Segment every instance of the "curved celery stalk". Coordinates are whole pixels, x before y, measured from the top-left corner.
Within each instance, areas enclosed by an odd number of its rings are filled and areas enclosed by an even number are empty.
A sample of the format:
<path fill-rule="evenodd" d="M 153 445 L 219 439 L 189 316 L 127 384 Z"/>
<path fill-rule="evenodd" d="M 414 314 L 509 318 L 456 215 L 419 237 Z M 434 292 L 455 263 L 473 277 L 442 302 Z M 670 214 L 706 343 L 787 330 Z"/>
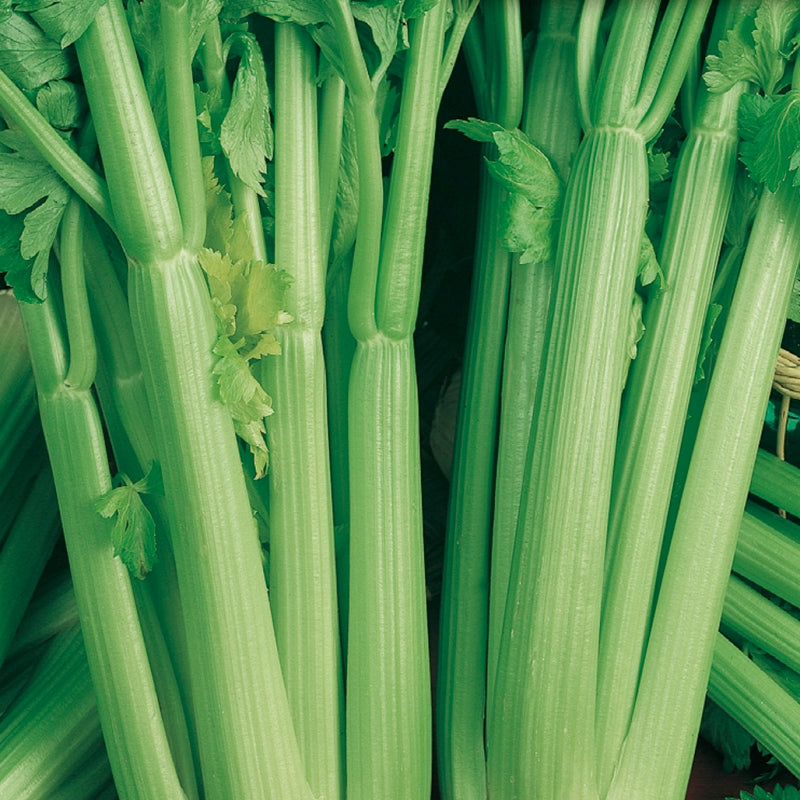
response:
<path fill-rule="evenodd" d="M 490 176 L 484 160 L 481 165 L 476 244 L 450 488 L 441 597 L 436 696 L 438 773 L 442 797 L 486 797 L 485 752 L 483 722 L 485 713 L 489 595 L 489 556 L 495 456 L 503 349 L 506 327 L 511 257 L 500 236 L 502 204 L 506 191 Z M 523 98 L 523 64 L 520 4 L 490 0 L 482 4 L 471 25 L 480 27 L 480 53 L 469 45 L 465 51 L 469 61 L 481 60 L 488 84 L 473 87 L 481 117 L 513 129 L 521 122 Z M 483 149 L 486 158 L 495 153 L 495 146 L 487 144 Z"/>
<path fill-rule="evenodd" d="M 764 188 L 741 269 L 700 422 L 667 557 L 630 728 L 610 796 L 627 797 L 632 792 L 647 794 L 656 789 L 666 797 L 680 797 L 687 783 L 718 623 L 762 426 L 791 289 L 800 258 L 800 203 L 795 189 L 785 180 L 775 194 Z"/>
<path fill-rule="evenodd" d="M 489 754 L 489 785 L 498 798 L 571 796 L 590 799 L 598 796 L 596 760 L 597 736 L 595 728 L 597 660 L 607 523 L 619 408 L 628 359 L 627 322 L 633 297 L 648 196 L 646 139 L 639 127 L 650 113 L 636 108 L 660 4 L 648 1 L 618 3 L 599 70 L 587 121 L 590 126 L 578 150 L 568 179 L 556 259 L 551 314 L 538 398 L 539 409 L 532 428 L 500 649 L 493 714 L 488 718 Z M 709 4 L 692 4 L 681 37 L 697 43 Z M 663 104 L 663 93 L 652 102 Z"/>
<path fill-rule="evenodd" d="M 183 248 L 184 233 L 180 210 L 155 126 L 121 3 L 113 0 L 102 7 L 84 35 L 76 43 L 117 224 L 116 231 L 129 260 L 128 292 L 133 328 L 152 416 L 157 458 L 162 467 L 172 542 L 184 614 L 204 787 L 208 798 L 304 798 L 309 791 L 294 733 L 276 647 L 257 534 L 251 511 L 231 416 L 221 401 L 213 374 L 216 325 L 207 287 L 195 253 Z"/>
<path fill-rule="evenodd" d="M 659 255 L 665 286 L 645 307 L 644 334 L 630 370 L 619 426 L 609 521 L 597 688 L 598 759 L 601 789 L 609 785 L 630 720 L 651 613 L 661 547 L 671 495 L 672 484 L 709 301 L 735 181 L 737 152 L 737 111 L 743 83 L 723 95 L 707 94 L 681 151 L 676 167 Z"/>
<path fill-rule="evenodd" d="M 317 160 L 316 47 L 303 29 L 291 23 L 277 23 L 275 34 L 275 262 L 294 278 L 285 307 L 294 320 L 275 332 L 282 349 L 279 357 L 265 359 L 262 371 L 263 381 L 273 395 L 275 412 L 266 419 L 270 458 L 270 592 L 277 642 L 290 704 L 310 786 L 315 795 L 336 800 L 344 795 L 343 703 L 344 697 L 338 616 L 324 364 L 321 335 L 325 303 L 325 281 L 322 246 Z"/>

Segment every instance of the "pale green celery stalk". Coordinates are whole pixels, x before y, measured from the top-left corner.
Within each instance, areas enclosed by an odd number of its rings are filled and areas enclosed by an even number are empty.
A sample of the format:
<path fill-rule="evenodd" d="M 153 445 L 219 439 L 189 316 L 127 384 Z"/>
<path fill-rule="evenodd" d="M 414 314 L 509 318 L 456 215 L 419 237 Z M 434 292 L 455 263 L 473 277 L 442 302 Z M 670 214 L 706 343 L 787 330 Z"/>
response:
<path fill-rule="evenodd" d="M 631 725 L 610 796 L 621 797 L 656 792 L 665 797 L 680 797 L 686 789 L 724 595 L 758 445 L 793 281 L 800 259 L 800 200 L 788 180 L 774 193 L 763 190 L 735 291 L 694 444 L 662 578 Z"/>
<path fill-rule="evenodd" d="M 347 301 L 350 272 L 350 255 L 332 250 L 331 238 L 336 210 L 336 200 L 340 171 L 353 175 L 358 171 L 358 163 L 352 151 L 342 147 L 344 118 L 345 82 L 338 76 L 326 79 L 321 91 L 319 135 L 319 162 L 323 259 L 326 269 L 326 293 L 325 318 L 322 331 L 327 381 L 329 432 L 334 521 L 337 527 L 337 551 L 346 556 L 346 541 L 341 542 L 349 516 L 349 489 L 347 443 L 347 391 L 350 367 L 356 342 L 350 333 L 347 316 Z M 346 589 L 340 593 L 339 603 L 342 610 L 343 640 L 345 642 L 346 610 Z"/>
<path fill-rule="evenodd" d="M 605 547 L 620 400 L 629 359 L 628 321 L 634 291 L 647 204 L 648 182 L 646 142 L 655 135 L 672 107 L 679 85 L 671 78 L 687 69 L 686 41 L 693 49 L 699 38 L 709 3 L 692 4 L 663 73 L 663 81 L 647 109 L 636 107 L 659 5 L 656 1 L 618 3 L 586 116 L 590 126 L 578 150 L 568 178 L 554 273 L 553 298 L 535 419 L 530 440 L 500 648 L 493 712 L 489 718 L 489 791 L 498 798 L 598 797 L 596 706 L 598 647 Z"/>
<path fill-rule="evenodd" d="M 270 594 L 277 642 L 287 693 L 309 784 L 315 796 L 333 800 L 344 796 L 344 737 L 342 663 L 339 633 L 324 364 L 321 335 L 325 304 L 325 267 L 323 263 L 317 154 L 318 140 L 316 67 L 317 49 L 306 31 L 290 22 L 275 24 L 275 264 L 293 278 L 284 309 L 294 318 L 274 332 L 282 354 L 263 360 L 262 379 L 274 398 L 274 413 L 266 419 L 270 461 Z"/>
<path fill-rule="evenodd" d="M 796 776 L 800 777 L 800 704 L 792 694 L 774 680 L 722 634 L 717 633 L 713 638 L 713 660 L 708 683 L 708 696 L 748 731 Z"/>
<path fill-rule="evenodd" d="M 22 800 L 50 800 L 53 791 L 79 765 L 100 739 L 100 723 L 80 627 L 75 626 L 56 637 L 39 663 L 30 681 L 0 721 L 0 796 Z"/>
<path fill-rule="evenodd" d="M 751 502 L 747 505 L 739 531 L 733 563 L 734 572 L 755 583 L 796 606 L 800 607 L 800 586 L 797 581 L 797 576 L 800 571 L 800 548 L 796 524 L 780 517 L 773 512 Z"/>
<path fill-rule="evenodd" d="M 86 277 L 95 328 L 98 333 L 98 371 L 95 383 L 101 409 L 118 470 L 134 480 L 139 480 L 156 459 L 151 433 L 152 422 L 126 301 L 109 255 L 92 220 L 87 220 L 85 243 L 87 259 Z M 145 581 L 134 581 L 133 586 L 157 691 L 164 713 L 165 727 L 180 779 L 189 797 L 196 796 L 199 765 L 196 738 L 193 734 L 193 706 L 185 628 L 163 498 L 151 495 L 148 505 L 156 524 L 157 561 Z"/>
<path fill-rule="evenodd" d="M 163 472 L 168 516 L 186 630 L 203 782 L 207 798 L 302 798 L 310 795 L 293 727 L 276 647 L 255 522 L 252 515 L 231 416 L 221 402 L 212 372 L 217 331 L 213 309 L 196 253 L 185 248 L 181 214 L 148 102 L 122 5 L 115 0 L 104 5 L 76 45 L 115 214 L 116 231 L 129 260 L 128 293 L 133 328 L 152 416 L 156 453 Z M 172 152 L 173 162 L 197 154 Z"/>
<path fill-rule="evenodd" d="M 503 364 L 492 533 L 489 614 L 487 702 L 492 703 L 508 581 L 521 494 L 528 439 L 534 412 L 536 391 L 545 338 L 553 275 L 553 262 L 521 264 L 517 255 L 512 261 L 509 287 L 508 318 Z M 557 172 L 566 178 L 581 135 L 573 87 L 575 80 L 575 30 L 580 3 L 551 0 L 542 4 L 535 46 L 526 77 L 526 93 L 522 129 L 534 144 L 547 155 Z"/>
<path fill-rule="evenodd" d="M 352 16 L 343 3 L 331 10 L 340 40 L 347 45 L 345 77 L 353 106 L 359 162 L 359 218 L 349 299 L 350 328 L 358 342 L 351 372 L 349 394 L 350 520 L 350 577 L 346 711 L 347 795 L 353 800 L 378 797 L 408 800 L 431 796 L 431 705 L 421 507 L 418 412 L 412 338 L 418 302 L 446 8 L 441 2 L 409 23 L 410 48 L 407 52 L 397 136 L 385 222 L 382 226 L 382 185 L 373 92 L 356 39 Z"/>
<path fill-rule="evenodd" d="M 13 637 L 31 599 L 39 579 L 61 531 L 52 473 L 48 465 L 44 465 L 29 491 L 25 493 L 26 498 L 0 551 L 0 606 L 3 610 L 0 620 L 0 665 L 5 659 Z"/>
<path fill-rule="evenodd" d="M 206 227 L 205 188 L 200 162 L 200 149 L 192 70 L 193 55 L 189 40 L 189 10 L 187 0 L 163 0 L 160 5 L 161 34 L 164 44 L 164 75 L 169 134 L 170 170 L 180 211 L 184 246 L 192 252 L 204 244 Z"/>
<path fill-rule="evenodd" d="M 750 491 L 765 501 L 785 510 L 794 516 L 800 517 L 800 470 L 794 465 L 780 459 L 775 455 L 763 449 L 759 449 L 756 460 L 751 483 Z"/>
<path fill-rule="evenodd" d="M 800 621 L 788 611 L 734 575 L 730 575 L 727 585 L 721 621 L 723 630 L 731 631 L 749 643 L 755 645 L 796 672 L 800 672 Z"/>
<path fill-rule="evenodd" d="M 439 629 L 436 695 L 437 765 L 442 797 L 486 798 L 486 765 L 483 721 L 485 716 L 489 590 L 489 560 L 495 459 L 503 351 L 506 327 L 511 259 L 500 234 L 505 190 L 490 176 L 484 159 L 481 163 L 476 241 L 455 440 L 445 542 Z M 480 116 L 510 129 L 518 126 L 523 113 L 523 61 L 520 4 L 503 0 L 485 0 L 471 24 L 480 27 L 480 36 L 469 40 L 481 46 L 480 54 L 471 46 L 464 47 L 468 62 L 480 59 L 492 90 L 484 93 L 484 86 L 473 86 Z M 497 155 L 495 146 L 486 144 L 482 155 L 487 158 Z"/>
<path fill-rule="evenodd" d="M 40 304 L 21 305 L 38 392 L 39 409 L 50 458 L 78 608 L 104 734 L 121 798 L 184 798 L 184 794 L 177 779 L 162 724 L 127 569 L 113 554 L 110 522 L 96 513 L 95 502 L 112 488 L 102 428 L 90 385 L 66 385 L 68 358 L 60 325 L 51 298 Z"/>
<path fill-rule="evenodd" d="M 737 153 L 737 111 L 743 83 L 723 94 L 708 94 L 702 86 L 700 104 L 676 165 L 664 230 L 658 254 L 664 285 L 646 304 L 643 322 L 645 331 L 630 369 L 619 425 L 609 517 L 599 654 L 597 696 L 597 733 L 600 795 L 610 784 L 630 722 L 650 619 L 664 531 L 671 498 L 672 485 L 709 301 L 735 181 Z M 730 15 L 724 9 L 718 21 L 735 20 L 736 5 Z M 720 24 L 723 35 L 731 25 Z"/>

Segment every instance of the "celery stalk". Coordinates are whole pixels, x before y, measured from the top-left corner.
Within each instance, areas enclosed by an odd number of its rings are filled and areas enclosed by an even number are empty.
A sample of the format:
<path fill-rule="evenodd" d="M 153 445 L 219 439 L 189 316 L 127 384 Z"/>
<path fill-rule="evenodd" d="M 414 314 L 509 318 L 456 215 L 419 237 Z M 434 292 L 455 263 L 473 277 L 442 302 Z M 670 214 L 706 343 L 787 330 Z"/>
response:
<path fill-rule="evenodd" d="M 447 523 L 440 615 L 436 696 L 438 773 L 443 797 L 486 797 L 486 786 L 483 720 L 485 714 L 490 536 L 502 357 L 506 325 L 511 257 L 499 237 L 504 189 L 491 178 L 485 163 L 481 166 L 478 222 L 470 304 L 464 354 Z M 520 11 L 518 4 L 492 1 L 483 4 L 472 25 L 481 25 L 485 50 L 480 56 L 492 75 L 494 92 L 489 92 L 480 115 L 506 127 L 518 126 L 522 112 L 523 65 Z M 484 145 L 484 155 L 493 155 L 494 145 Z M 485 87 L 475 87 L 479 99 Z"/>
<path fill-rule="evenodd" d="M 615 463 L 606 555 L 606 573 L 601 626 L 597 721 L 601 788 L 609 785 L 630 720 L 651 612 L 664 528 L 703 328 L 734 186 L 737 144 L 736 116 L 742 83 L 723 95 L 706 94 L 682 149 L 675 170 L 659 256 L 665 286 L 645 306 L 644 334 L 631 367 L 622 408 Z"/>
<path fill-rule="evenodd" d="M 757 449 L 792 285 L 800 256 L 800 201 L 787 180 L 774 192 L 763 190 L 709 387 L 683 491 L 660 588 L 638 694 L 619 769 L 612 785 L 612 796 L 625 797 L 632 791 L 647 793 L 656 789 L 669 797 L 680 797 L 687 783 L 719 619 Z"/>
<path fill-rule="evenodd" d="M 347 792 L 355 800 L 370 798 L 426 798 L 431 792 L 431 713 L 422 534 L 418 415 L 412 337 L 418 302 L 428 192 L 438 98 L 438 83 L 444 38 L 445 4 L 441 2 L 410 23 L 410 49 L 407 53 L 396 146 L 384 224 L 381 205 L 376 209 L 370 205 L 373 195 L 382 193 L 380 173 L 370 171 L 377 165 L 361 156 L 378 155 L 374 121 L 363 64 L 346 77 L 352 95 L 359 159 L 359 221 L 349 299 L 349 321 L 357 343 L 350 376 L 349 402 L 350 510 L 350 577 L 346 699 Z"/>
<path fill-rule="evenodd" d="M 250 507 L 231 416 L 219 398 L 212 371 L 216 325 L 208 291 L 195 253 L 183 249 L 184 233 L 180 209 L 153 120 L 121 4 L 112 1 L 101 8 L 92 24 L 76 43 L 108 182 L 118 237 L 129 259 L 128 292 L 134 334 L 142 366 L 166 493 L 169 523 L 185 620 L 204 785 L 208 798 L 307 796 L 309 792 L 292 724 L 276 647 L 257 534 Z"/>
<path fill-rule="evenodd" d="M 312 41 L 303 29 L 291 23 L 277 23 L 275 34 L 276 60 L 275 113 L 275 262 L 294 278 L 285 307 L 294 319 L 275 332 L 282 349 L 280 357 L 264 359 L 263 381 L 273 395 L 275 412 L 266 420 L 270 457 L 270 592 L 277 642 L 290 704 L 310 785 L 315 795 L 334 800 L 344 795 L 343 703 L 342 662 L 339 633 L 324 365 L 321 336 L 325 299 L 317 157 L 316 52 Z"/>

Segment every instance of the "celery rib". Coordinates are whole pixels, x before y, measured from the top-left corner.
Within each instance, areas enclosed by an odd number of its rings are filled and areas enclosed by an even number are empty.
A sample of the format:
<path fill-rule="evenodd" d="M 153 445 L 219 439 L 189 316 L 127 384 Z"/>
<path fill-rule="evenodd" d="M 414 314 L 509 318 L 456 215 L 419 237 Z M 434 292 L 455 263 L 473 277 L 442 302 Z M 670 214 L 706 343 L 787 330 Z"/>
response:
<path fill-rule="evenodd" d="M 274 396 L 274 413 L 266 419 L 270 456 L 270 593 L 279 655 L 308 780 L 315 795 L 333 800 L 344 796 L 343 685 L 339 629 L 324 364 L 321 335 L 325 297 L 317 158 L 317 99 L 315 50 L 312 41 L 302 29 L 290 23 L 280 23 L 275 30 L 276 66 L 275 107 L 275 261 L 294 278 L 286 304 L 293 321 L 275 331 L 282 350 L 278 358 L 267 358 L 262 369 L 263 382 Z"/>

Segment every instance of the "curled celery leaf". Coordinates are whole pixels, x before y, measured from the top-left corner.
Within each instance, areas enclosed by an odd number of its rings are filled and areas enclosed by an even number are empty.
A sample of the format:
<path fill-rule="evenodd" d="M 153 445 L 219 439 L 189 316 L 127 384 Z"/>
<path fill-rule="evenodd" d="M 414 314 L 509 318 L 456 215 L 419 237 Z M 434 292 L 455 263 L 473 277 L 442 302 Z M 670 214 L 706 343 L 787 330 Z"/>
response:
<path fill-rule="evenodd" d="M 144 478 L 134 482 L 125 474 L 119 474 L 115 480 L 117 486 L 101 497 L 96 504 L 96 511 L 105 518 L 115 518 L 111 533 L 115 556 L 120 557 L 132 575 L 138 579 L 142 579 L 151 571 L 156 559 L 156 536 L 155 523 L 142 498 L 143 494 L 160 495 L 164 493 L 159 465 L 153 462 Z"/>
<path fill-rule="evenodd" d="M 489 172 L 507 191 L 503 209 L 502 233 L 505 247 L 511 252 L 520 254 L 520 263 L 539 263 L 552 260 L 554 256 L 558 222 L 561 213 L 564 185 L 545 154 L 540 150 L 519 130 L 507 130 L 496 124 L 475 119 L 451 121 L 446 127 L 458 130 L 476 141 L 495 144 L 498 154 L 497 159 L 488 161 Z"/>
<path fill-rule="evenodd" d="M 279 355 L 280 347 L 272 331 L 279 325 L 290 321 L 291 317 L 283 311 L 284 299 L 290 283 L 288 275 L 275 267 L 256 260 L 232 260 L 228 255 L 205 248 L 200 252 L 200 262 L 206 275 L 216 313 L 219 333 L 214 349 L 218 360 L 214 368 L 221 399 L 231 413 L 237 434 L 247 443 L 254 458 L 256 477 L 262 477 L 268 468 L 268 451 L 264 437 L 265 433 L 264 418 L 272 413 L 271 399 L 251 371 L 249 363 L 266 355 Z"/>

